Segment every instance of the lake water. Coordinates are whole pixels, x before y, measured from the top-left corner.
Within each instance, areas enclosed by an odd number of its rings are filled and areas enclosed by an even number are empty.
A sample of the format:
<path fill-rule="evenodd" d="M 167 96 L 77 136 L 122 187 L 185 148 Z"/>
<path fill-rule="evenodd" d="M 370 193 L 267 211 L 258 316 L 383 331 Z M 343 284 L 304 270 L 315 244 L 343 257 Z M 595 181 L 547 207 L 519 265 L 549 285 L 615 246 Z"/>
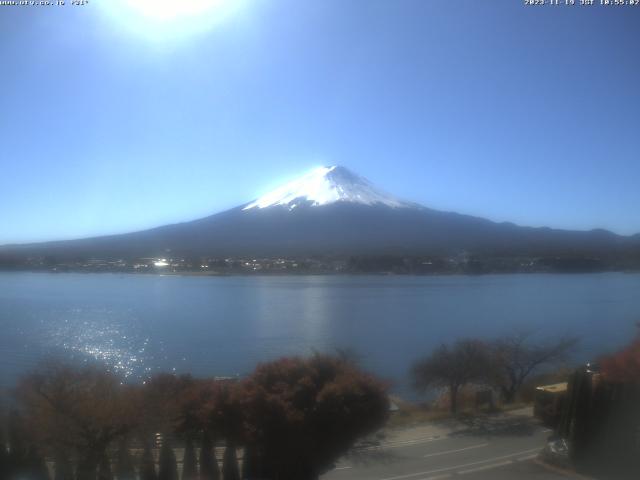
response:
<path fill-rule="evenodd" d="M 568 333 L 583 337 L 575 361 L 585 361 L 628 342 L 636 332 L 635 322 L 640 319 L 640 274 L 441 276 L 436 277 L 370 276 L 207 277 L 98 274 L 0 273 L 0 385 L 7 387 L 48 354 L 101 359 L 133 379 L 161 370 L 223 376 L 248 374 L 258 362 L 281 356 L 347 348 L 357 351 L 364 367 L 393 382 L 393 391 L 410 396 L 407 373 L 413 361 L 441 343 L 465 337 L 489 338 L 523 329 L 535 329 L 542 338 Z"/>

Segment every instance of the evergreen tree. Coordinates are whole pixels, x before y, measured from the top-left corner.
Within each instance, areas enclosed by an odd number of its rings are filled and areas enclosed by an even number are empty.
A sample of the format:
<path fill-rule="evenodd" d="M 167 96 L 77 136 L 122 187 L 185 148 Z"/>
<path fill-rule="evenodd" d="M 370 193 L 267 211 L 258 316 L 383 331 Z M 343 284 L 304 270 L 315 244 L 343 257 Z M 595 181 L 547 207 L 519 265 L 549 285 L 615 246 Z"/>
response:
<path fill-rule="evenodd" d="M 214 448 L 215 444 L 208 433 L 205 433 L 203 437 L 200 453 L 200 480 L 220 480 L 220 472 Z"/>
<path fill-rule="evenodd" d="M 83 452 L 79 457 L 77 462 L 76 473 L 76 480 L 96 480 L 97 469 L 100 462 L 100 458 L 97 458 L 94 452 Z"/>
<path fill-rule="evenodd" d="M 184 452 L 183 463 L 182 480 L 197 480 L 198 475 L 196 454 L 192 439 L 189 436 L 186 440 Z"/>
<path fill-rule="evenodd" d="M 54 476 L 54 480 L 73 480 L 73 471 L 70 459 L 68 453 L 64 449 L 60 448 L 56 450 L 54 458 L 55 465 L 54 466 L 55 473 Z"/>
<path fill-rule="evenodd" d="M 8 454 L 4 440 L 4 438 L 0 437 L 0 475 L 2 475 L 0 478 L 4 478 L 4 476 L 8 474 L 9 463 Z"/>
<path fill-rule="evenodd" d="M 98 480 L 113 480 L 113 476 L 112 472 L 110 459 L 107 455 L 103 455 L 99 463 L 98 468 Z"/>
<path fill-rule="evenodd" d="M 118 480 L 136 480 L 136 475 L 133 460 L 129 450 L 129 447 L 126 440 L 122 440 L 119 445 L 116 462 L 115 473 Z"/>
<path fill-rule="evenodd" d="M 26 470 L 28 473 L 27 477 L 31 480 L 49 480 L 49 472 L 44 458 L 36 447 L 32 446 L 29 450 L 26 459 Z"/>
<path fill-rule="evenodd" d="M 172 447 L 168 439 L 165 437 L 160 451 L 159 466 L 158 480 L 179 480 L 176 457 Z"/>
<path fill-rule="evenodd" d="M 255 467 L 255 460 L 253 457 L 253 452 L 251 448 L 245 446 L 243 453 L 241 473 L 241 479 L 251 479 L 256 476 Z"/>
<path fill-rule="evenodd" d="M 231 443 L 227 443 L 224 453 L 223 462 L 223 480 L 240 480 L 240 477 L 238 467 L 238 462 L 236 452 L 236 447 Z"/>
<path fill-rule="evenodd" d="M 25 475 L 25 468 L 27 465 L 27 454 L 23 422 L 21 417 L 16 411 L 12 411 L 9 415 L 8 424 L 8 459 L 7 457 L 8 466 L 7 470 L 8 474 L 8 479 Z"/>
<path fill-rule="evenodd" d="M 262 478 L 263 476 L 261 470 L 260 460 L 255 447 L 249 445 L 244 448 L 242 463 L 242 478 L 246 480 L 250 480 L 254 478 Z"/>
<path fill-rule="evenodd" d="M 140 480 L 157 480 L 157 476 L 155 466 L 155 461 L 149 444 L 145 444 L 145 445 L 141 459 L 139 470 L 140 476 Z"/>

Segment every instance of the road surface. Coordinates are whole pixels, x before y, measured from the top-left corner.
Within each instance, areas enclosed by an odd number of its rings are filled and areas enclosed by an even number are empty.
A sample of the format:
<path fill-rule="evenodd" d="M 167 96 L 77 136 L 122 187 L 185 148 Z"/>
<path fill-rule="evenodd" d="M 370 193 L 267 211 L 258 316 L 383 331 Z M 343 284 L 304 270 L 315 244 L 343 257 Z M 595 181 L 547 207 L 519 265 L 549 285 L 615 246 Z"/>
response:
<path fill-rule="evenodd" d="M 557 480 L 571 478 L 561 473 L 549 469 L 541 465 L 536 459 L 551 432 L 535 422 L 529 414 L 521 415 L 506 415 L 470 420 L 466 423 L 444 426 L 433 429 L 425 428 L 422 435 L 403 436 L 397 435 L 376 445 L 367 446 L 356 449 L 337 464 L 335 469 L 322 476 L 322 480 L 438 480 L 452 478 L 475 480 L 534 480 Z"/>

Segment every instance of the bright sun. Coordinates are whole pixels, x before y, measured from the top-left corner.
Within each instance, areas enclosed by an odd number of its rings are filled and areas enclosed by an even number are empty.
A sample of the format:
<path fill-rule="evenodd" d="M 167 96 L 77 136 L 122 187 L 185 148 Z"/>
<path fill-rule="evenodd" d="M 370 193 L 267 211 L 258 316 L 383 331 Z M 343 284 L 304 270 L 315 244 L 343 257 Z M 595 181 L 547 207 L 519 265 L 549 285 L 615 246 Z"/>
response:
<path fill-rule="evenodd" d="M 102 4 L 106 11 L 113 19 L 132 32 L 154 39 L 164 39 L 187 35 L 207 30 L 218 24 L 240 9 L 249 0 L 110 0 Z"/>
<path fill-rule="evenodd" d="M 223 8 L 225 3 L 232 3 L 232 0 L 139 0 L 126 0 L 127 6 L 132 10 L 148 18 L 163 21 L 169 21 L 178 20 L 182 18 L 196 16 L 211 13 L 212 9 Z"/>

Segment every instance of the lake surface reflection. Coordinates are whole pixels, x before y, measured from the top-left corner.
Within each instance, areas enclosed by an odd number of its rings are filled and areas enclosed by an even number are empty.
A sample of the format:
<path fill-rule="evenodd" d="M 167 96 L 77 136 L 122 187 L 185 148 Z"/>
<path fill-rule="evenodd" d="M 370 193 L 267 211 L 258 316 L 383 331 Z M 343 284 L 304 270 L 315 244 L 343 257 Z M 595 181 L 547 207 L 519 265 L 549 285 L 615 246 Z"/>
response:
<path fill-rule="evenodd" d="M 411 396 L 407 373 L 412 362 L 441 343 L 464 337 L 490 338 L 524 329 L 537 331 L 542 338 L 568 333 L 583 337 L 576 361 L 593 360 L 598 354 L 626 343 L 636 331 L 635 322 L 640 319 L 640 274 L 443 276 L 439 277 L 374 276 L 206 277 L 90 274 L 0 273 L 0 384 L 6 387 L 48 354 L 100 359 L 133 380 L 160 370 L 224 376 L 248 374 L 258 362 L 281 356 L 347 348 L 357 351 L 364 367 L 392 381 L 395 392 Z"/>

